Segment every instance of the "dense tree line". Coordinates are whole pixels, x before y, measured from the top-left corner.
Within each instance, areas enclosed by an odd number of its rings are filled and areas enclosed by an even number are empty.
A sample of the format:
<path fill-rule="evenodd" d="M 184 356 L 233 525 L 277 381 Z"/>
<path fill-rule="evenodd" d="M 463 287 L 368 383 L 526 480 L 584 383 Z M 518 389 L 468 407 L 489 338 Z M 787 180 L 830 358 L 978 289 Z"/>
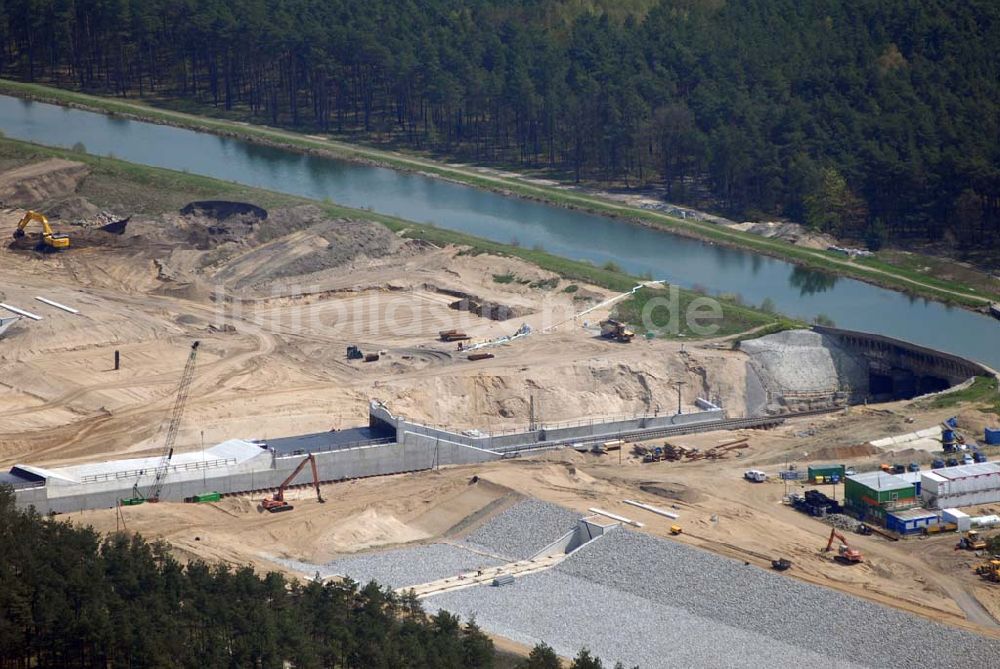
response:
<path fill-rule="evenodd" d="M 15 510 L 11 491 L 0 488 L 0 668 L 36 667 L 282 667 L 287 660 L 297 668 L 320 667 L 494 667 L 493 643 L 471 622 L 464 624 L 446 611 L 427 617 L 415 597 L 397 596 L 373 583 L 363 587 L 350 583 L 292 583 L 274 572 L 262 577 L 249 568 L 236 569 L 196 562 L 183 566 L 170 556 L 165 545 L 122 534 L 102 538 L 92 530 Z"/>
<path fill-rule="evenodd" d="M 673 200 L 709 199 L 719 208 L 748 215 L 783 215 L 826 231 L 879 244 L 886 239 L 951 237 L 967 245 L 1000 245 L 1000 4 L 993 0 L 591 0 L 7 0 L 0 4 L 0 74 L 126 96 L 171 96 L 246 112 L 263 121 L 392 142 L 479 162 L 550 168 L 573 178 L 636 185 L 661 184 Z"/>
<path fill-rule="evenodd" d="M 444 610 L 428 617 L 413 594 L 397 595 L 373 582 L 363 586 L 352 582 L 292 583 L 276 572 L 261 576 L 248 566 L 236 569 L 197 561 L 181 566 L 163 542 L 149 543 L 140 536 L 119 533 L 103 537 L 88 527 L 81 527 L 16 508 L 13 490 L 0 484 L 0 669 L 35 667 L 125 667 L 260 668 L 336 668 L 490 669 L 498 664 L 493 642 L 471 621 L 464 623 Z M 539 643 L 515 669 L 560 669 L 560 659 L 549 646 Z M 583 648 L 570 669 L 602 669 L 603 663 Z"/>

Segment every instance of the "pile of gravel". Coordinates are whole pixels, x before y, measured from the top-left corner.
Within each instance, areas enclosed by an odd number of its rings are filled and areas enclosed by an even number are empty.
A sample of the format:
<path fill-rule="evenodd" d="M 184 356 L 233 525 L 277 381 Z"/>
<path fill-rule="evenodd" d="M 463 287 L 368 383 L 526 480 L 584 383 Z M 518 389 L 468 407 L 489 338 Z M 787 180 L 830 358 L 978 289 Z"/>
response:
<path fill-rule="evenodd" d="M 527 559 L 575 528 L 581 515 L 556 505 L 529 499 L 519 502 L 491 519 L 465 538 L 469 543 L 481 546 L 513 560 Z"/>
<path fill-rule="evenodd" d="M 427 609 L 443 608 L 467 617 L 474 614 L 484 629 L 530 644 L 543 639 L 563 654 L 572 656 L 584 645 L 610 664 L 620 659 L 626 666 L 797 666 L 823 659 L 838 666 L 903 667 L 917 659 L 922 666 L 994 666 L 1000 650 L 994 641 L 739 562 L 673 542 L 619 528 L 579 549 L 554 569 L 518 580 L 514 585 L 497 588 L 481 587 L 433 597 L 426 602 Z"/>
<path fill-rule="evenodd" d="M 856 532 L 862 523 L 853 517 L 842 514 L 828 514 L 818 519 L 823 522 L 836 528 L 843 531 Z"/>
<path fill-rule="evenodd" d="M 321 578 L 333 576 L 346 576 L 362 584 L 374 580 L 384 587 L 398 588 L 422 584 L 487 567 L 501 565 L 501 561 L 456 545 L 435 543 L 408 548 L 403 548 L 375 553 L 360 554 L 337 559 L 325 564 L 319 565 L 284 559 L 273 559 L 278 563 L 312 577 L 318 572 Z"/>

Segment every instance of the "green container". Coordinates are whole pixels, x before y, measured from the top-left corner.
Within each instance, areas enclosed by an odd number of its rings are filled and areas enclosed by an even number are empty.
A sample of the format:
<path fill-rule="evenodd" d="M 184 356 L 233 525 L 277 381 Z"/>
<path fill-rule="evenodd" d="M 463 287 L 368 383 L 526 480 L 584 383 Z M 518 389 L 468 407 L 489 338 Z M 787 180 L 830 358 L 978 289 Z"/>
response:
<path fill-rule="evenodd" d="M 129 498 L 121 500 L 121 505 L 126 506 L 131 506 L 143 504 L 146 499 L 139 497 L 135 498 Z"/>
<path fill-rule="evenodd" d="M 221 500 L 221 493 L 214 491 L 213 492 L 205 493 L 193 496 L 193 501 L 197 503 L 210 502 L 217 502 Z"/>
<path fill-rule="evenodd" d="M 831 477 L 836 476 L 842 480 L 845 475 L 845 465 L 814 465 L 808 467 L 807 471 L 809 480 L 818 482 L 820 478 L 824 481 L 828 481 Z"/>

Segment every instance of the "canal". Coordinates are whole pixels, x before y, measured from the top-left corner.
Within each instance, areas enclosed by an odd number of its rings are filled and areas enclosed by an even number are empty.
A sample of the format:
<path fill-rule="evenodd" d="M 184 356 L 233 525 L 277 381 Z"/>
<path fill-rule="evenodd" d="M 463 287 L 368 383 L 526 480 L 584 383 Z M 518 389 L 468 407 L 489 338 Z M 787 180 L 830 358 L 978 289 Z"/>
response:
<path fill-rule="evenodd" d="M 563 257 L 602 264 L 610 260 L 634 275 L 646 274 L 686 287 L 700 287 L 712 293 L 738 294 L 748 304 L 759 304 L 769 298 L 780 312 L 807 320 L 823 313 L 840 327 L 875 332 L 962 355 L 1000 369 L 1000 324 L 987 316 L 848 279 L 796 267 L 790 263 L 745 251 L 711 244 L 609 218 L 505 196 L 425 176 L 291 151 L 184 129 L 131 120 L 0 95 L 0 129 L 7 137 L 67 148 L 81 145 L 90 154 L 112 156 L 131 162 L 189 172 L 320 200 L 327 198 L 338 203 L 463 232 L 500 242 L 540 248 Z"/>

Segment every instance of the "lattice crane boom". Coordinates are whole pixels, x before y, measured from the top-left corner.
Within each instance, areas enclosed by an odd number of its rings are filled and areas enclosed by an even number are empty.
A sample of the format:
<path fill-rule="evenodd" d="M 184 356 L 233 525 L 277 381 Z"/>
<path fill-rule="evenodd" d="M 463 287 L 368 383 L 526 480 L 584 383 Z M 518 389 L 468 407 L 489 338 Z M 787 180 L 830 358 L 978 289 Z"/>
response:
<path fill-rule="evenodd" d="M 152 503 L 158 501 L 161 490 L 168 472 L 175 442 L 187 400 L 194 373 L 195 363 L 200 342 L 194 341 L 191 347 L 190 353 L 183 371 L 180 383 L 170 417 L 161 458 L 156 470 L 154 480 L 145 498 Z"/>

